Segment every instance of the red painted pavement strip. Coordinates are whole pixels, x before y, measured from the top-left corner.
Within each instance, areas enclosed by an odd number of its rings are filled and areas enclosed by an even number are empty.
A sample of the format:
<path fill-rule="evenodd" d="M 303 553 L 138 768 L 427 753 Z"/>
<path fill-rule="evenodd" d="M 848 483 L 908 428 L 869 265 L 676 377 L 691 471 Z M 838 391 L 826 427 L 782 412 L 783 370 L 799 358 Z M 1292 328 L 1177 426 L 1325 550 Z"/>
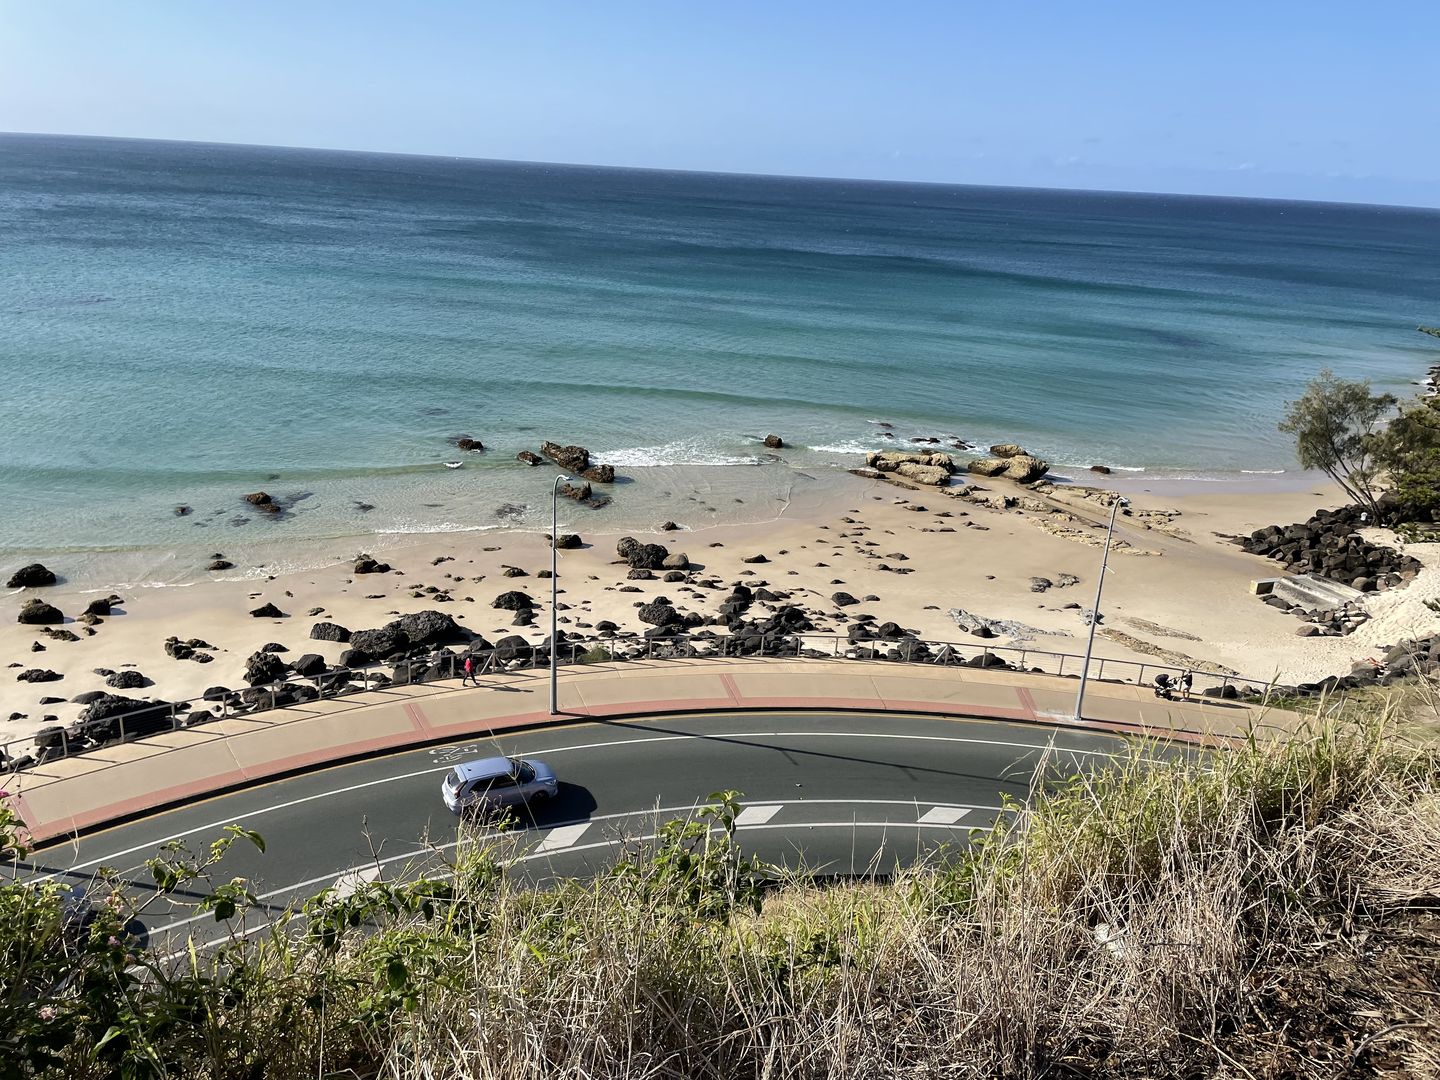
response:
<path fill-rule="evenodd" d="M 721 699 L 666 699 L 568 708 L 558 719 L 543 711 L 518 714 L 481 724 L 435 724 L 413 703 L 403 706 L 415 729 L 348 744 L 336 749 L 323 749 L 272 759 L 251 768 L 218 773 L 202 779 L 133 796 L 79 815 L 67 815 L 49 822 L 36 821 L 20 795 L 10 797 L 34 842 L 46 842 L 120 819 L 138 816 L 202 795 L 211 795 L 319 766 L 336 764 L 386 751 L 417 747 L 463 735 L 490 734 L 578 719 L 734 710 L 741 701 L 746 710 L 833 710 L 876 713 L 877 698 L 747 697 L 741 693 L 730 674 L 720 676 L 732 697 Z M 1016 693 L 1024 707 L 1015 709 L 932 701 L 884 700 L 884 711 L 901 713 L 1030 722 L 1076 730 L 1100 731 L 1131 736 L 1140 735 L 1201 744 L 1222 744 L 1227 737 L 1180 729 L 1097 721 L 1063 725 L 1039 719 L 1030 691 L 1020 687 Z"/>
<path fill-rule="evenodd" d="M 1037 706 L 1033 696 L 1029 689 L 1024 687 L 1017 687 L 1016 692 L 1021 704 L 1028 714 L 1028 720 L 1035 721 L 1039 719 Z"/>

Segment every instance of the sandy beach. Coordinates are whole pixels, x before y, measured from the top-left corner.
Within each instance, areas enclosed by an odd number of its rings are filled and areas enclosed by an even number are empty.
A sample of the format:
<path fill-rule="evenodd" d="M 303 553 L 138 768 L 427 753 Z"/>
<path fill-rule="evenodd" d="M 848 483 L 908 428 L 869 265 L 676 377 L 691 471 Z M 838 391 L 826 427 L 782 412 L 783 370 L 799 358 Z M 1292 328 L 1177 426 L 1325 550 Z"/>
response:
<path fill-rule="evenodd" d="M 637 616 L 638 604 L 665 595 L 681 610 L 712 616 L 732 583 L 782 590 L 824 630 L 841 634 L 859 613 L 894 622 L 927 639 L 975 642 L 948 614 L 953 608 L 1031 628 L 988 643 L 1082 652 L 1107 510 L 1083 488 L 1059 486 L 1042 496 L 999 479 L 969 486 L 969 498 L 837 473 L 763 523 L 628 534 L 690 557 L 688 581 L 631 580 L 614 547 L 621 534 L 584 532 L 585 511 L 565 508 L 560 532 L 580 532 L 584 547 L 560 552 L 561 626 L 589 638 L 603 619 L 635 633 L 649 629 Z M 74 722 L 83 706 L 69 700 L 90 690 L 175 701 L 197 697 L 213 686 L 242 689 L 245 660 L 264 645 L 278 642 L 288 660 L 309 652 L 335 663 L 347 646 L 309 638 L 312 624 L 329 620 L 353 630 L 378 627 L 402 614 L 435 608 L 490 640 L 517 633 L 538 644 L 548 634 L 550 582 L 536 575 L 549 566 L 548 542 L 540 532 L 496 531 L 394 539 L 376 552 L 393 571 L 356 575 L 353 561 L 365 538 L 310 543 L 288 561 L 313 568 L 125 592 L 110 615 L 88 626 L 74 618 L 107 590 L 93 582 L 11 592 L 0 611 L 0 656 L 9 665 L 0 684 L 0 742 L 23 738 L 45 724 Z M 1097 656 L 1193 663 L 1200 669 L 1295 683 L 1347 671 L 1353 661 L 1435 624 L 1422 600 L 1440 593 L 1440 560 L 1422 544 L 1409 547 L 1427 567 L 1408 587 L 1372 596 L 1373 620 L 1347 638 L 1299 638 L 1296 619 L 1262 604 L 1249 592 L 1252 580 L 1275 575 L 1275 564 L 1244 552 L 1223 537 L 1273 524 L 1304 520 L 1318 507 L 1340 502 L 1332 489 L 1157 496 L 1127 483 L 1133 511 L 1118 522 Z M 66 615 L 61 641 L 14 620 L 20 605 L 36 594 Z M 491 607 L 500 592 L 523 590 L 536 600 L 534 626 L 512 626 L 512 612 Z M 170 637 L 202 640 L 210 663 L 174 659 L 164 648 Z M 138 671 L 148 682 L 143 688 L 113 691 L 98 672 Z M 34 667 L 59 674 L 54 682 L 19 682 L 18 673 Z M 830 598 L 843 590 L 863 602 L 842 609 Z M 253 617 L 251 610 L 273 603 L 284 617 Z M 725 589 L 695 589 L 692 582 L 713 579 Z M 1034 592 L 1039 577 L 1053 584 Z"/>

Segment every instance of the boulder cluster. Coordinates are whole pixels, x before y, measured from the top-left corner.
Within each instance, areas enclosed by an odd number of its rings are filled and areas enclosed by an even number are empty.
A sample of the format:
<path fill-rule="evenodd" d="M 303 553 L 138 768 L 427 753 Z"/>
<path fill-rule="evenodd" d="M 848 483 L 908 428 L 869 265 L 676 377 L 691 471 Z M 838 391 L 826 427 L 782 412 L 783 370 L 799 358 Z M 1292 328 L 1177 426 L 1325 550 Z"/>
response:
<path fill-rule="evenodd" d="M 1264 603 L 1303 620 L 1295 635 L 1303 637 L 1326 636 L 1347 636 L 1368 620 L 1370 616 L 1362 603 L 1348 602 L 1332 608 L 1307 608 L 1302 605 L 1293 605 L 1281 597 L 1271 595 L 1263 598 Z"/>
<path fill-rule="evenodd" d="M 1362 539 L 1356 530 L 1366 525 L 1361 508 L 1350 506 L 1335 510 L 1320 510 L 1306 522 L 1287 526 L 1273 525 L 1236 539 L 1245 552 L 1270 558 L 1292 573 L 1313 575 L 1335 581 L 1363 592 L 1381 591 L 1408 583 L 1422 569 L 1419 561 L 1389 548 L 1374 545 Z"/>
<path fill-rule="evenodd" d="M 547 441 L 542 444 L 540 452 L 543 457 L 547 458 L 564 471 L 594 483 L 614 483 L 615 473 L 612 465 L 592 462 L 588 449 L 575 445 L 562 445 Z"/>
<path fill-rule="evenodd" d="M 954 460 L 949 454 L 941 452 L 900 452 L 885 451 L 867 453 L 866 466 L 880 473 L 893 473 L 919 483 L 938 486 L 946 484 L 957 469 Z"/>
<path fill-rule="evenodd" d="M 1022 484 L 1033 483 L 1049 473 L 1049 463 L 1034 455 L 1030 454 L 1017 444 L 995 444 L 990 447 L 990 457 L 978 459 L 969 463 L 968 472 L 987 477 L 1000 476 Z"/>

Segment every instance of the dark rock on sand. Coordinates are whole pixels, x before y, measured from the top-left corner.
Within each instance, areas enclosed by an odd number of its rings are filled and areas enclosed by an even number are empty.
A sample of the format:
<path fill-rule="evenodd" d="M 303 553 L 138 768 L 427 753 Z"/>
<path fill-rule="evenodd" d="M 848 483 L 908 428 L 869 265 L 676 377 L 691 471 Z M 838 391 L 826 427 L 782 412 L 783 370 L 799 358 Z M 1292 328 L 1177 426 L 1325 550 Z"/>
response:
<path fill-rule="evenodd" d="M 358 668 L 365 667 L 373 663 L 375 658 L 365 650 L 352 647 L 342 652 L 338 662 L 340 666 L 347 668 Z"/>
<path fill-rule="evenodd" d="M 356 631 L 351 634 L 350 643 L 352 647 L 378 659 L 383 659 L 407 650 L 411 644 L 408 637 L 394 622 L 380 628 Z"/>
<path fill-rule="evenodd" d="M 582 546 L 582 538 L 577 534 L 560 534 L 554 541 L 554 547 L 560 550 L 577 549 Z"/>
<path fill-rule="evenodd" d="M 360 554 L 357 558 L 353 568 L 353 573 L 357 575 L 381 573 L 388 573 L 391 569 L 390 565 L 379 561 L 367 554 Z"/>
<path fill-rule="evenodd" d="M 1111 474 L 1112 471 L 1110 467 L 1104 465 L 1094 464 L 1089 466 L 1089 470 L 1098 474 L 1107 475 Z"/>
<path fill-rule="evenodd" d="M 412 644 L 426 646 L 430 645 L 463 643 L 469 640 L 470 634 L 458 625 L 451 616 L 431 609 L 401 616 L 397 621 L 387 625 L 401 631 Z"/>
<path fill-rule="evenodd" d="M 628 564 L 633 568 L 639 569 L 656 570 L 665 569 L 665 563 L 670 554 L 664 546 L 656 544 L 635 544 L 629 548 L 629 553 L 626 557 Z"/>
<path fill-rule="evenodd" d="M 6 587 L 11 588 L 38 587 L 54 585 L 57 580 L 56 575 L 42 564 L 34 563 L 23 567 L 13 573 L 7 582 Z"/>
<path fill-rule="evenodd" d="M 757 554 L 741 558 L 741 562 L 745 564 L 754 564 L 769 563 L 768 557 L 763 554 Z"/>
<path fill-rule="evenodd" d="M 206 568 L 210 571 L 221 571 L 233 568 L 234 563 L 222 558 L 213 560 Z"/>
<path fill-rule="evenodd" d="M 685 622 L 683 617 L 669 602 L 658 599 L 651 603 L 642 605 L 637 611 L 637 617 L 643 622 L 657 626 L 665 626 L 679 624 Z"/>
<path fill-rule="evenodd" d="M 243 677 L 250 687 L 277 682 L 283 678 L 288 669 L 288 664 L 273 652 L 259 651 L 250 656 L 246 663 Z"/>
<path fill-rule="evenodd" d="M 117 689 L 137 689 L 150 685 L 151 681 L 138 671 L 134 670 L 120 670 L 109 676 L 105 681 L 107 686 Z"/>
<path fill-rule="evenodd" d="M 640 567 L 630 569 L 627 574 L 627 579 L 632 580 L 653 580 L 654 576 L 653 572 L 647 568 Z"/>
<path fill-rule="evenodd" d="M 280 618 L 285 617 L 285 613 L 278 608 L 275 604 L 268 602 L 267 603 L 250 611 L 251 616 L 257 618 Z"/>
<path fill-rule="evenodd" d="M 64 677 L 55 671 L 46 669 L 26 669 L 16 676 L 19 682 L 36 683 L 58 681 Z"/>
<path fill-rule="evenodd" d="M 666 521 L 660 525 L 659 530 L 662 531 L 676 531 L 680 529 L 679 525 L 673 521 Z"/>
<path fill-rule="evenodd" d="M 536 605 L 536 601 L 523 591 L 514 590 L 503 593 L 496 597 L 491 606 L 497 609 L 516 611 L 524 609 L 533 609 Z"/>
<path fill-rule="evenodd" d="M 990 447 L 990 454 L 995 457 L 1005 459 L 1025 455 L 1026 451 L 1022 447 L 1017 444 L 995 444 Z"/>
<path fill-rule="evenodd" d="M 662 562 L 662 567 L 667 570 L 684 570 L 689 568 L 689 563 L 688 556 L 684 553 L 673 553 L 666 556 Z"/>
<path fill-rule="evenodd" d="M 526 639 L 518 635 L 512 635 L 499 639 L 494 645 L 494 656 L 497 661 L 506 662 L 528 662 L 534 657 L 534 649 Z"/>
<path fill-rule="evenodd" d="M 17 622 L 21 624 L 34 625 L 56 625 L 64 622 L 64 617 L 59 609 L 37 598 L 32 598 L 22 606 L 17 617 Z"/>
<path fill-rule="evenodd" d="M 93 616 L 102 617 L 109 616 L 112 611 L 112 601 L 108 598 L 100 598 L 90 602 L 83 614 Z"/>
<path fill-rule="evenodd" d="M 351 630 L 332 622 L 318 622 L 313 625 L 309 635 L 311 639 L 341 643 L 349 642 L 351 637 Z"/>
<path fill-rule="evenodd" d="M 304 654 L 293 662 L 292 667 L 295 673 L 304 677 L 313 677 L 323 673 L 327 666 L 325 659 L 318 654 Z"/>
<path fill-rule="evenodd" d="M 581 476 L 586 480 L 598 483 L 613 483 L 615 479 L 615 471 L 613 466 L 609 464 L 597 463 L 581 471 Z"/>
<path fill-rule="evenodd" d="M 848 592 L 841 591 L 832 594 L 831 600 L 836 606 L 843 607 L 852 606 L 861 602 Z"/>

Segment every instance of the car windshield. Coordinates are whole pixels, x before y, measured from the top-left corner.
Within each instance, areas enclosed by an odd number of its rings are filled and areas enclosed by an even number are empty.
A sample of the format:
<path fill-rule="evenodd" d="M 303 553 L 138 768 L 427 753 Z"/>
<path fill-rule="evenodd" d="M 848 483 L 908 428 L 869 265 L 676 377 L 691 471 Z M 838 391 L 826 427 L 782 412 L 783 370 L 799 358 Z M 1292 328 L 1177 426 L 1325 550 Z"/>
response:
<path fill-rule="evenodd" d="M 532 782 L 535 778 L 535 773 L 532 767 L 526 762 L 519 760 L 515 760 L 513 774 L 518 782 L 523 784 Z"/>

